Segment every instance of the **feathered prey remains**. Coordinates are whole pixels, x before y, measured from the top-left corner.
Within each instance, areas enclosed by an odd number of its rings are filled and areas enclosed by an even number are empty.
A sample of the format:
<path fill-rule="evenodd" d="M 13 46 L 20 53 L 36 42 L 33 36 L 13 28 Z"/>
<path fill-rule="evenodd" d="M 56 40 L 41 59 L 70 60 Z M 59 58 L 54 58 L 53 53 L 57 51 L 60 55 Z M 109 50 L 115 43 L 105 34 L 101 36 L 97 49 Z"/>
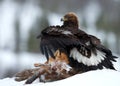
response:
<path fill-rule="evenodd" d="M 77 71 L 73 69 L 73 68 L 69 66 L 68 59 L 65 53 L 63 52 L 59 52 L 61 51 L 57 50 L 54 55 L 55 57 L 55 59 L 51 58 L 49 58 L 49 60 L 43 64 L 37 63 L 33 65 L 37 68 L 29 69 L 25 70 L 16 74 L 15 79 L 17 81 L 21 81 L 26 80 L 25 84 L 30 84 L 35 81 L 35 80 L 39 78 L 40 82 L 50 82 L 59 80 L 67 78 L 74 75 L 78 73 L 80 73 L 80 71 Z"/>

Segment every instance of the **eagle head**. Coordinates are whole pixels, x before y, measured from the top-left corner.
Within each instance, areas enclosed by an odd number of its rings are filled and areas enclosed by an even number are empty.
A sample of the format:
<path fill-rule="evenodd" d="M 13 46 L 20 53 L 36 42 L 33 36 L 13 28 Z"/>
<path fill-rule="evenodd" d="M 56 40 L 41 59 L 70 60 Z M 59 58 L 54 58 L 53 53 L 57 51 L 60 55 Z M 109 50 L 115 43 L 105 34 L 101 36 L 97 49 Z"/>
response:
<path fill-rule="evenodd" d="M 68 12 L 70 13 L 65 14 L 63 18 L 61 18 L 61 21 L 63 21 L 63 26 L 78 27 L 76 28 L 78 28 L 79 24 L 78 26 L 79 21 L 78 23 L 78 18 L 74 12 Z"/>

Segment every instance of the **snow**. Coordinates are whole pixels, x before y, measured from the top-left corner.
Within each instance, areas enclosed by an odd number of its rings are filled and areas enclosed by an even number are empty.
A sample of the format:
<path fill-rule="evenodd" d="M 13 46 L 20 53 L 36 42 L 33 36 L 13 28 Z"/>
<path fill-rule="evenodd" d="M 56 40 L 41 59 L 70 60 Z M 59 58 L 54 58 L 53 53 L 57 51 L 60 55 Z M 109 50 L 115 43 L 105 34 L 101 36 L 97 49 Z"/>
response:
<path fill-rule="evenodd" d="M 17 71 L 21 71 L 25 69 L 29 69 L 34 67 L 34 65 L 32 64 L 37 63 L 44 63 L 46 60 L 45 56 L 41 55 L 42 54 L 37 54 L 25 52 L 21 52 L 17 54 L 16 53 L 9 50 L 5 50 L 4 52 L 4 50 L 0 50 L 0 78 L 3 78 L 5 74 L 6 74 L 8 70 L 14 71 L 19 70 Z"/>
<path fill-rule="evenodd" d="M 61 80 L 52 82 L 45 83 L 37 82 L 39 81 L 34 82 L 31 84 L 25 85 L 25 83 L 24 85 L 25 81 L 18 82 L 14 81 L 14 78 L 6 78 L 2 80 L 0 80 L 0 86 L 64 86 L 68 85 L 71 86 L 75 85 L 86 86 L 118 86 L 120 85 L 119 80 L 120 82 L 120 72 L 114 70 L 104 69 L 103 70 L 99 70 L 91 71 L 84 73 L 75 75 L 66 79 Z"/>
<path fill-rule="evenodd" d="M 13 79 L 15 78 L 5 78 L 0 80 L 0 86 L 61 86 L 70 85 L 68 86 L 78 85 L 76 84 L 83 86 L 81 85 L 88 86 L 119 86 L 120 84 L 119 85 L 120 78 L 120 58 L 116 60 L 118 61 L 114 63 L 115 68 L 119 71 L 117 71 L 106 69 L 101 70 L 91 71 L 85 73 L 79 74 L 76 75 L 63 80 L 55 81 L 54 82 L 42 83 L 37 80 L 33 82 L 34 83 L 28 85 L 24 85 L 25 81 L 17 82 Z M 10 51 L 4 51 L 0 50 L 1 57 L 0 58 L 0 65 L 1 71 L 0 69 L 0 74 L 3 74 L 4 75 L 8 68 L 12 68 L 10 69 L 13 70 L 19 68 L 20 70 L 18 71 L 21 71 L 28 68 L 32 68 L 34 63 L 41 62 L 39 63 L 44 63 L 46 60 L 44 56 L 40 54 L 35 54 L 26 52 L 22 52 L 18 54 L 14 53 Z"/>

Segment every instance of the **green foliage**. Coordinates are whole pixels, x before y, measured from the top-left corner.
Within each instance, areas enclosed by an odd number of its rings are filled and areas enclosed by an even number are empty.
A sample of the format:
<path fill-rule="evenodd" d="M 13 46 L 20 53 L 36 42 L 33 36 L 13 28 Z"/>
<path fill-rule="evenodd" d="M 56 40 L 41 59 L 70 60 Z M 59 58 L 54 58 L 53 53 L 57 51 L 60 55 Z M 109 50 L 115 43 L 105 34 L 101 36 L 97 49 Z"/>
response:
<path fill-rule="evenodd" d="M 28 40 L 28 51 L 31 52 L 40 52 L 39 49 L 39 43 L 40 43 L 39 39 L 36 38 L 40 33 L 42 30 L 48 26 L 49 26 L 49 22 L 48 21 L 46 13 L 45 15 L 44 13 L 42 17 L 37 19 L 37 21 L 34 25 L 30 33 L 30 36 Z"/>
<path fill-rule="evenodd" d="M 85 27 L 86 29 L 87 27 L 86 22 L 84 17 L 83 19 L 82 22 L 80 25 Z"/>
<path fill-rule="evenodd" d="M 99 18 L 97 22 L 96 23 L 97 27 L 105 30 L 108 32 L 113 32 L 117 33 L 118 36 L 120 33 L 120 23 L 119 25 L 120 21 L 120 20 L 115 20 L 111 21 L 113 20 L 110 21 L 108 18 L 108 15 L 106 14 L 102 14 Z"/>
<path fill-rule="evenodd" d="M 16 30 L 15 28 L 16 31 L 15 36 L 16 34 L 15 39 L 16 43 L 15 52 L 19 52 L 20 50 L 20 28 L 19 21 L 20 20 L 16 19 L 15 26 Z"/>
<path fill-rule="evenodd" d="M 28 51 L 31 52 L 39 52 L 39 42 L 36 38 L 36 34 L 35 36 L 31 30 L 30 35 L 28 42 Z"/>

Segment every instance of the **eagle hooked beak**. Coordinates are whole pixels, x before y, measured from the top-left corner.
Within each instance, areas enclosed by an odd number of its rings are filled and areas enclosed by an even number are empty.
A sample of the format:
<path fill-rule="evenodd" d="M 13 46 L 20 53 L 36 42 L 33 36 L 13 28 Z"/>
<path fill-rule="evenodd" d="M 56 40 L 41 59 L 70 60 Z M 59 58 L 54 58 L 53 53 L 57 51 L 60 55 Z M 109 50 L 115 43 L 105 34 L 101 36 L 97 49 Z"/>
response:
<path fill-rule="evenodd" d="M 64 21 L 63 22 L 68 20 L 68 19 L 64 17 L 60 19 L 62 20 L 60 21 Z"/>

